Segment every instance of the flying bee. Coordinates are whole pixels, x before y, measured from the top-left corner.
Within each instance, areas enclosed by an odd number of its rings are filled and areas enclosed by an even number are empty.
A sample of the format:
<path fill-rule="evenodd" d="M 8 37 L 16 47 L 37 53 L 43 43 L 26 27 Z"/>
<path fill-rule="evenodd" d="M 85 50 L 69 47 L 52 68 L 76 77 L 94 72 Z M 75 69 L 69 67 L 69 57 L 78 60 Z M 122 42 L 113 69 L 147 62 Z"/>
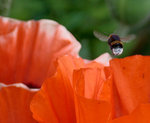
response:
<path fill-rule="evenodd" d="M 135 35 L 130 35 L 126 37 L 122 38 L 121 38 L 116 34 L 111 34 L 108 36 L 106 36 L 98 32 L 94 31 L 95 38 L 96 36 L 99 40 L 103 41 L 107 41 L 108 42 L 108 46 L 109 45 L 113 55 L 121 55 L 123 52 L 123 42 L 127 42 L 133 40 L 135 37 Z"/>

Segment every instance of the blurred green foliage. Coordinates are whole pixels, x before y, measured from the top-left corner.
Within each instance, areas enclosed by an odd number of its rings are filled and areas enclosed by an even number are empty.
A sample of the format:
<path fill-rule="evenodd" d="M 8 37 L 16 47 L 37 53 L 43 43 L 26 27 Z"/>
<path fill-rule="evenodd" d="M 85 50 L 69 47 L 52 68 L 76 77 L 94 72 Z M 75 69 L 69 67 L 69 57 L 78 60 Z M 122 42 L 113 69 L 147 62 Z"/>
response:
<path fill-rule="evenodd" d="M 121 22 L 127 25 L 131 25 L 130 26 L 137 24 L 137 23 L 141 23 L 150 13 L 150 0 L 107 0 L 107 2 L 110 8 L 111 12 L 116 19 Z"/>
<path fill-rule="evenodd" d="M 123 57 L 139 53 L 139 54 L 148 55 L 150 54 L 150 40 L 149 42 L 150 28 L 150 0 L 92 0 L 36 0 L 13 0 L 11 6 L 9 13 L 9 17 L 16 18 L 22 20 L 26 20 L 33 19 L 37 20 L 45 18 L 47 19 L 51 19 L 55 20 L 66 27 L 77 39 L 82 44 L 82 48 L 80 54 L 84 58 L 93 59 L 97 57 L 101 54 L 107 52 L 111 52 L 107 43 L 100 41 L 93 36 L 93 30 L 96 30 L 100 32 L 107 32 L 108 34 L 112 33 L 117 30 L 123 36 L 127 34 L 133 33 L 137 35 L 137 38 L 133 41 L 124 45 L 124 53 L 119 57 Z M 1 15 L 5 14 L 0 13 Z M 7 1 L 9 0 L 2 0 Z"/>
<path fill-rule="evenodd" d="M 8 16 L 11 4 L 12 0 L 0 0 L 0 15 L 3 16 Z"/>

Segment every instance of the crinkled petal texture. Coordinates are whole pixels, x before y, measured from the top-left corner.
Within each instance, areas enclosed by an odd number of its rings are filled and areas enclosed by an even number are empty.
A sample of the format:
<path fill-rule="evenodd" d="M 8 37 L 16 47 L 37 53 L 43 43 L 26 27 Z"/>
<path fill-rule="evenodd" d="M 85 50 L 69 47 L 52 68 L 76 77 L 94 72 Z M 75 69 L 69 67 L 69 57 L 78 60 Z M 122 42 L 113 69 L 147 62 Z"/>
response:
<path fill-rule="evenodd" d="M 34 96 L 30 106 L 31 110 L 33 113 L 33 117 L 39 122 L 49 122 L 56 123 L 60 122 L 62 123 L 66 123 L 87 122 L 92 123 L 93 121 L 98 122 L 104 122 L 108 120 L 110 116 L 110 92 L 108 91 L 111 85 L 110 82 L 111 82 L 111 78 L 110 76 L 106 76 L 105 73 L 104 65 L 94 62 L 88 63 L 90 64 L 85 64 L 82 59 L 69 56 L 63 56 L 65 57 L 61 57 L 58 61 L 58 65 L 56 74 L 52 77 L 48 79 L 44 82 L 40 91 Z M 102 118 L 98 119 L 96 119 L 100 117 Z"/>
<path fill-rule="evenodd" d="M 150 114 L 150 103 L 149 105 L 150 99 L 150 56 L 146 56 L 134 55 L 136 56 L 129 57 L 122 59 L 113 59 L 110 63 L 113 73 L 113 79 L 114 79 L 112 92 L 113 92 L 112 98 L 113 100 L 112 104 L 113 106 L 113 110 L 112 114 L 114 119 L 113 123 L 125 123 L 129 121 L 129 122 L 134 123 L 132 122 L 139 123 L 148 123 L 150 122 L 149 118 Z"/>
<path fill-rule="evenodd" d="M 32 90 L 25 86 L 25 85 L 17 83 L 19 84 L 17 84 L 5 85 L 1 83 L 0 84 L 0 123 L 35 123 L 37 122 L 33 119 L 32 114 L 29 107 L 31 100 L 34 95 L 37 91 L 38 90 Z"/>
<path fill-rule="evenodd" d="M 0 17 L 0 59 L 1 57 L 0 64 L 0 68 L 1 72 L 0 77 L 0 81 L 9 84 L 15 82 L 23 82 L 29 85 L 34 86 L 40 87 L 43 81 L 46 78 L 51 75 L 55 72 L 55 68 L 54 61 L 59 57 L 66 54 L 69 54 L 78 56 L 78 53 L 80 49 L 80 45 L 77 41 L 66 29 L 66 28 L 55 22 L 51 20 L 30 21 L 26 22 L 16 20 L 3 17 Z"/>
<path fill-rule="evenodd" d="M 41 90 L 35 95 L 31 103 L 30 107 L 33 113 L 33 117 L 40 122 L 56 122 L 68 123 L 72 122 L 85 123 L 128 123 L 149 123 L 150 109 L 150 75 L 149 77 L 150 69 L 150 63 L 149 65 L 150 57 L 146 56 L 134 55 L 136 56 L 129 57 L 122 59 L 113 59 L 110 63 L 110 67 L 103 67 L 105 66 L 96 62 L 93 62 L 86 64 L 82 61 L 84 60 L 68 56 L 63 57 L 58 60 L 58 66 L 56 74 L 52 77 L 46 81 L 44 83 Z"/>
<path fill-rule="evenodd" d="M 107 78 L 104 73 L 104 69 L 98 67 L 94 67 L 92 68 L 83 68 L 74 72 L 74 76 L 73 83 L 74 81 L 75 99 L 75 105 L 77 121 L 79 123 L 106 123 L 111 118 L 111 114 L 110 95 L 111 82 L 111 78 L 110 76 Z"/>

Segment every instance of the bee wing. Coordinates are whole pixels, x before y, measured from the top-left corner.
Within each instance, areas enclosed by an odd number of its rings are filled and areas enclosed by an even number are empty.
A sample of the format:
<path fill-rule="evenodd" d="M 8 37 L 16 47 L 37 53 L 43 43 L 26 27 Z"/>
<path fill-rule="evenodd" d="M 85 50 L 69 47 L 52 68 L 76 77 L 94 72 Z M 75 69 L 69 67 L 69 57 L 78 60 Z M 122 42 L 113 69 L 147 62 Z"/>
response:
<path fill-rule="evenodd" d="M 96 31 L 93 32 L 95 37 L 102 41 L 107 41 L 108 40 L 108 36 L 103 35 L 103 34 Z"/>
<path fill-rule="evenodd" d="M 134 35 L 128 35 L 127 37 L 121 38 L 120 37 L 121 41 L 126 42 L 130 42 L 130 41 L 135 39 L 137 37 Z"/>

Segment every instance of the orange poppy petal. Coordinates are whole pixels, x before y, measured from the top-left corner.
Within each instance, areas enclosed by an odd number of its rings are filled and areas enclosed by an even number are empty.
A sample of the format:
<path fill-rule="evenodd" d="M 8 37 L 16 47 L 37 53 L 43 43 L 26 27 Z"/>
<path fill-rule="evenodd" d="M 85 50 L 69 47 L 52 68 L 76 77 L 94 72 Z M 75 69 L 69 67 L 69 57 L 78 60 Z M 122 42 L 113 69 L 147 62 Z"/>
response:
<path fill-rule="evenodd" d="M 106 102 L 95 100 L 88 99 L 78 96 L 77 95 L 76 104 L 76 109 L 77 121 L 80 123 L 106 123 L 110 118 L 111 117 L 110 112 L 110 105 Z"/>
<path fill-rule="evenodd" d="M 82 123 L 104 123 L 108 121 L 111 117 L 110 113 L 111 109 L 110 104 L 110 84 L 112 80 L 107 78 L 106 77 L 103 72 L 103 69 L 95 68 L 82 68 L 84 69 L 76 70 L 74 73 L 74 83 L 75 95 L 76 99 L 75 100 L 76 110 L 77 122 Z"/>
<path fill-rule="evenodd" d="M 66 29 L 66 28 L 55 22 L 51 20 L 30 21 L 26 22 L 22 21 L 18 21 L 13 19 L 2 17 L 0 17 L 0 58 L 1 56 L 0 64 L 0 68 L 1 72 L 0 77 L 0 81 L 5 83 L 22 82 L 32 86 L 32 85 L 40 87 L 40 86 L 45 78 L 46 78 L 54 73 L 55 71 L 54 61 L 55 61 L 57 57 L 67 54 L 78 55 L 78 53 L 80 49 L 80 45 L 77 41 Z"/>
<path fill-rule="evenodd" d="M 36 90 L 32 90 L 27 88 L 25 85 L 21 84 L 16 84 L 8 85 L 0 84 L 0 122 L 3 123 L 36 123 L 36 122 L 32 117 L 32 115 L 29 106 L 31 100 L 33 96 L 36 92 Z"/>
<path fill-rule="evenodd" d="M 129 115 L 124 116 L 116 119 L 110 122 L 111 123 L 150 123 L 150 117 L 149 119 L 150 113 L 150 104 L 143 104 L 139 106 Z"/>
<path fill-rule="evenodd" d="M 74 123 L 76 122 L 75 117 L 74 104 L 73 97 L 73 93 L 71 89 L 71 86 L 64 82 L 62 74 L 58 73 L 57 76 L 51 78 L 45 81 L 43 85 L 42 84 L 42 88 L 38 94 L 34 96 L 34 97 L 31 103 L 31 111 L 33 112 L 33 116 L 38 122 L 42 122 L 49 123 L 47 122 L 58 123 L 58 122 L 65 123 Z"/>
<path fill-rule="evenodd" d="M 135 55 L 136 56 L 129 57 L 122 59 L 113 59 L 110 63 L 110 65 L 112 69 L 114 78 L 113 91 L 114 92 L 113 97 L 113 116 L 114 118 L 119 117 L 123 115 L 129 114 L 140 104 L 144 103 L 148 103 L 150 98 L 149 99 L 150 91 L 150 65 L 149 60 L 150 62 L 150 58 L 149 56 L 145 56 Z"/>
<path fill-rule="evenodd" d="M 58 60 L 58 66 L 56 74 L 52 77 L 44 82 L 41 89 L 34 97 L 31 103 L 31 111 L 33 112 L 33 116 L 37 121 L 42 122 L 50 122 L 55 123 L 59 122 L 64 123 L 74 123 L 76 122 L 75 115 L 74 101 L 72 85 L 71 78 L 73 71 L 73 69 L 77 68 L 83 65 L 83 60 L 79 58 L 79 59 L 71 57 L 72 56 L 64 56 Z"/>
<path fill-rule="evenodd" d="M 93 95 L 90 91 L 94 89 L 95 85 L 91 83 L 92 84 L 88 83 L 88 80 L 92 80 L 95 81 L 96 79 L 95 77 L 96 75 L 101 77 L 101 79 L 99 83 L 99 88 L 97 88 L 96 92 L 94 92 L 96 97 L 93 99 L 95 99 L 91 105 L 93 105 L 93 109 L 97 109 L 94 106 L 95 102 L 100 107 L 108 105 L 106 100 L 109 98 L 108 93 L 109 84 L 104 85 L 102 79 L 106 80 L 104 69 L 104 65 L 94 62 L 93 62 L 86 64 L 84 63 L 83 59 L 70 56 L 64 56 L 60 58 L 59 58 L 57 62 L 57 71 L 55 75 L 44 82 L 41 89 L 34 97 L 31 103 L 30 107 L 32 112 L 33 112 L 33 116 L 37 121 L 42 122 L 57 122 L 61 121 L 63 123 L 71 123 L 76 122 L 75 108 L 74 99 L 74 94 L 73 83 L 72 79 L 74 70 L 80 70 L 80 68 L 84 68 L 82 69 L 89 68 L 93 68 L 101 70 L 99 74 L 97 70 L 93 75 L 94 76 L 90 76 L 88 77 L 93 77 L 91 78 L 87 78 L 86 82 L 87 88 L 87 97 Z M 102 101 L 102 105 L 99 105 L 99 101 L 95 100 L 99 98 L 103 98 L 104 104 Z M 87 106 L 91 101 L 86 101 L 90 99 L 85 99 L 85 106 L 87 102 Z M 105 89 L 101 89 L 101 83 Z M 100 95 L 96 95 L 100 93 L 102 94 Z M 87 72 L 86 76 L 88 76 Z"/>

